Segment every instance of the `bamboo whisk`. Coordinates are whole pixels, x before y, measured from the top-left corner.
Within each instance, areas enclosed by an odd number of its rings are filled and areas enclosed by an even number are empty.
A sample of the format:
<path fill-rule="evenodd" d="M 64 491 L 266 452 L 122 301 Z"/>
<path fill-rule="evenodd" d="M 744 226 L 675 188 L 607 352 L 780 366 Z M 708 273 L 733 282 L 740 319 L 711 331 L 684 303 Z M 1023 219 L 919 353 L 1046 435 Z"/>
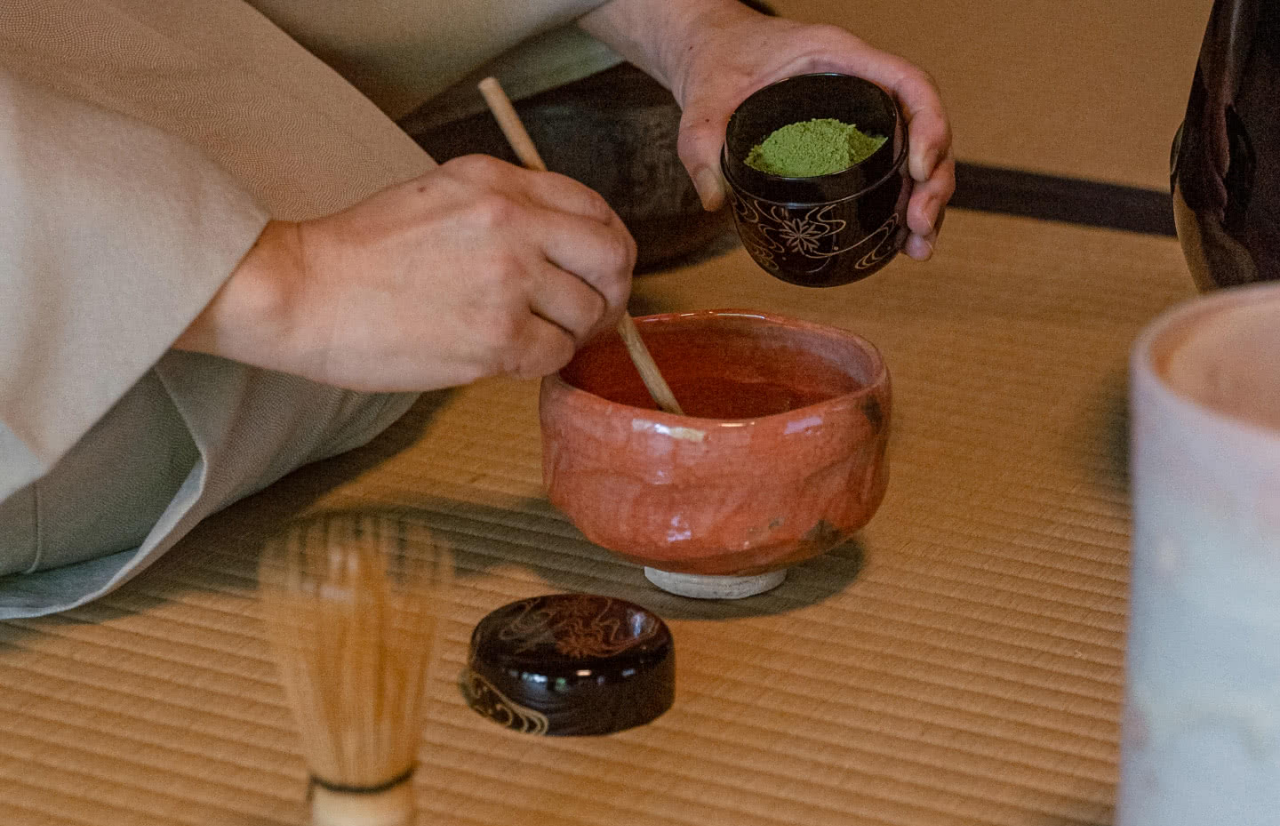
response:
<path fill-rule="evenodd" d="M 412 780 L 422 727 L 425 679 L 434 639 L 433 599 L 448 581 L 452 565 L 446 550 L 394 517 L 374 514 L 330 514 L 296 524 L 268 544 L 261 562 L 264 617 L 286 695 L 300 730 L 303 752 L 312 776 L 311 814 L 313 826 L 403 826 L 414 819 Z"/>
<path fill-rule="evenodd" d="M 547 171 L 546 167 L 532 140 L 511 103 L 496 78 L 489 77 L 479 82 L 479 89 L 509 143 L 524 167 L 540 171 Z M 653 400 L 663 411 L 683 415 L 682 410 L 644 343 L 631 316 L 625 312 L 617 325 L 617 329 L 629 354 Z"/>

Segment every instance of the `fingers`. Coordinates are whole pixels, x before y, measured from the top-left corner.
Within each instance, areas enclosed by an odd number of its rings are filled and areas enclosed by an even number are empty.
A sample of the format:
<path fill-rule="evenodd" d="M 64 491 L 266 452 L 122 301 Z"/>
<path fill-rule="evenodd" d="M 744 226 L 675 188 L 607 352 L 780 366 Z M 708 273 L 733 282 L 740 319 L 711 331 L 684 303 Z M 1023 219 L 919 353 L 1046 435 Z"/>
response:
<path fill-rule="evenodd" d="M 531 302 L 540 315 L 571 333 L 579 345 L 598 332 L 607 321 L 617 318 L 624 309 L 630 292 L 630 280 L 637 256 L 636 243 L 617 214 L 600 194 L 572 178 L 555 173 L 531 171 L 498 162 L 484 165 L 476 174 L 503 177 L 502 183 L 522 194 L 532 209 L 520 216 L 525 227 L 526 241 L 534 249 L 541 248 L 546 261 L 562 272 L 581 280 L 575 285 L 562 279 L 537 279 L 538 300 Z M 560 289 L 547 292 L 546 283 L 560 283 Z M 540 262 L 532 262 L 531 267 L 540 268 Z"/>
<path fill-rule="evenodd" d="M 726 201 L 725 183 L 717 167 L 711 167 L 703 166 L 694 173 L 692 180 L 700 200 L 705 211 L 714 212 L 722 207 Z"/>
<path fill-rule="evenodd" d="M 913 179 L 919 183 L 932 179 L 940 163 L 951 154 L 952 138 L 949 124 L 937 87 L 927 73 L 908 65 L 901 73 L 893 73 L 891 83 L 886 86 L 899 100 L 907 122 L 910 147 L 908 169 Z"/>
<path fill-rule="evenodd" d="M 557 324 L 537 316 L 529 316 L 521 326 L 521 333 L 516 345 L 506 349 L 507 359 L 499 367 L 497 372 L 519 379 L 534 379 L 551 374 L 568 364 L 576 350 L 574 339 Z"/>
<path fill-rule="evenodd" d="M 616 225 L 605 225 L 573 215 L 549 210 L 541 210 L 529 220 L 526 231 L 531 233 L 530 243 L 541 249 L 546 260 L 559 269 L 572 274 L 601 297 L 603 313 L 625 306 L 630 290 L 631 275 L 636 259 L 636 243 L 620 222 Z"/>
<path fill-rule="evenodd" d="M 952 140 L 949 124 L 937 85 L 927 73 L 903 58 L 874 48 L 843 30 L 821 27 L 821 49 L 827 56 L 814 62 L 814 68 L 829 71 L 839 71 L 859 76 L 878 84 L 894 95 L 902 106 L 908 126 L 911 149 L 908 169 L 914 180 L 921 182 L 929 180 L 938 164 L 950 153 Z"/>
<path fill-rule="evenodd" d="M 898 83 L 893 89 L 903 107 L 908 124 L 911 153 L 908 161 L 910 174 L 918 182 L 930 181 L 940 163 L 950 155 L 952 140 L 949 124 L 936 86 L 928 75 L 917 69 L 912 69 L 901 77 Z"/>
<path fill-rule="evenodd" d="M 721 116 L 704 114 L 705 110 L 693 100 L 684 112 L 678 139 L 678 153 L 688 172 L 705 211 L 714 212 L 723 206 L 726 198 L 725 187 L 719 168 L 719 159 L 728 123 L 728 113 Z"/>
<path fill-rule="evenodd" d="M 905 254 L 918 261 L 926 261 L 931 258 L 936 248 L 937 239 L 945 217 L 945 206 L 938 215 L 930 232 L 923 234 L 911 233 L 904 247 Z"/>
<path fill-rule="evenodd" d="M 720 156 L 728 121 L 736 102 L 758 88 L 786 76 L 815 71 L 835 71 L 860 76 L 881 86 L 894 95 L 902 106 L 910 140 L 909 173 L 916 182 L 928 182 L 951 152 L 952 134 L 937 85 L 929 75 L 901 57 L 877 50 L 844 30 L 828 26 L 811 26 L 781 31 L 798 56 L 759 73 L 747 88 L 728 88 L 718 76 L 697 78 L 706 88 L 691 88 L 680 127 L 679 154 L 707 211 L 721 208 L 726 196 L 720 169 Z M 953 173 L 944 171 L 944 178 L 953 179 Z M 785 42 L 779 51 L 789 50 Z M 938 206 L 945 204 L 949 192 Z M 771 26 L 781 21 L 767 21 Z"/>
<path fill-rule="evenodd" d="M 955 191 L 955 160 L 949 151 L 939 163 L 935 165 L 932 175 L 924 182 L 915 184 L 907 210 L 907 223 L 912 232 L 924 237 L 938 228 L 939 217 Z"/>
<path fill-rule="evenodd" d="M 914 260 L 925 261 L 932 257 L 945 214 L 946 206 L 955 190 L 955 159 L 949 147 L 947 152 L 935 166 L 930 177 L 925 182 L 915 184 L 907 211 L 907 223 L 912 233 L 907 241 L 903 251 Z"/>
<path fill-rule="evenodd" d="M 851 35 L 846 39 L 835 33 L 831 37 L 844 41 L 843 59 L 823 63 L 825 68 L 856 74 L 877 83 L 892 93 L 902 106 L 908 129 L 910 148 L 908 172 L 916 183 L 908 207 L 907 222 L 911 232 L 904 249 L 907 255 L 916 260 L 927 260 L 932 256 L 946 206 L 955 191 L 955 165 L 950 128 L 937 86 L 929 75 L 902 58 L 874 49 Z M 835 53 L 834 45 L 828 44 L 829 53 Z"/>
<path fill-rule="evenodd" d="M 603 296 L 595 289 L 573 274 L 547 263 L 538 274 L 531 277 L 536 283 L 529 300 L 529 308 L 536 316 L 553 324 L 571 336 L 573 345 L 579 346 L 590 338 L 599 328 L 603 320 L 609 313 L 610 307 Z"/>
<path fill-rule="evenodd" d="M 464 383 L 497 375 L 526 379 L 544 376 L 565 366 L 598 320 L 604 302 L 600 295 L 575 276 L 565 272 L 544 261 L 537 270 L 512 262 L 506 277 L 491 280 L 487 285 L 479 285 L 477 299 L 466 309 L 463 327 L 454 326 L 448 337 L 458 348 L 460 362 L 467 366 Z"/>
<path fill-rule="evenodd" d="M 909 236 L 904 247 L 904 252 L 913 259 L 919 261 L 927 261 L 932 257 L 937 238 L 937 232 L 932 232 L 924 236 L 913 234 Z"/>
<path fill-rule="evenodd" d="M 513 249 L 524 250 L 518 257 L 525 272 L 523 287 L 533 312 L 567 331 L 579 345 L 623 311 L 630 291 L 630 277 L 636 261 L 636 244 L 615 211 L 599 193 L 570 178 L 555 173 L 531 171 L 485 156 L 464 156 L 445 165 L 449 172 L 473 186 L 481 187 L 501 199 L 501 208 L 490 205 L 492 229 L 519 241 Z M 558 272 L 558 277 L 548 277 L 547 272 Z"/>

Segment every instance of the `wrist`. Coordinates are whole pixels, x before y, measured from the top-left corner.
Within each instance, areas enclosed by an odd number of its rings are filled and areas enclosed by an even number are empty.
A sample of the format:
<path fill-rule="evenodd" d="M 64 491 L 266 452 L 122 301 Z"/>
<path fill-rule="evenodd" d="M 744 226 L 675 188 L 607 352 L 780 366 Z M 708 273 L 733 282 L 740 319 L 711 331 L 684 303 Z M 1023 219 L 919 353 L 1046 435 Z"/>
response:
<path fill-rule="evenodd" d="M 669 0 L 610 0 L 579 20 L 580 27 L 609 46 L 671 90 L 680 105 L 684 106 L 684 86 L 699 44 L 711 29 L 743 17 L 755 16 L 759 14 L 738 0 L 686 0 L 674 3 Z"/>
<path fill-rule="evenodd" d="M 288 360 L 284 351 L 288 344 L 290 297 L 303 269 L 297 223 L 271 220 L 241 261 L 209 303 L 174 343 L 174 349 L 211 354 L 262 367 L 281 369 Z"/>

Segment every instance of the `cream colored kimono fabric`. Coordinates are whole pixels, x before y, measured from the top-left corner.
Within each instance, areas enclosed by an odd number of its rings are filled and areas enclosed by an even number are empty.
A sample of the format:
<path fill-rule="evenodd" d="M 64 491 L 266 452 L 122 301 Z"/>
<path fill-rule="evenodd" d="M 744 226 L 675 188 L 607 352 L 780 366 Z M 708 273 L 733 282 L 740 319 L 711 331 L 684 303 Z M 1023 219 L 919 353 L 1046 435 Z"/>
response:
<path fill-rule="evenodd" d="M 414 396 L 355 394 L 212 357 L 169 351 L 170 344 L 211 298 L 270 218 L 299 219 L 334 212 L 386 186 L 428 171 L 434 164 L 388 115 L 402 115 L 515 44 L 576 17 L 595 3 L 396 0 L 259 0 L 260 10 L 238 0 L 0 0 L 0 575 L 0 619 L 63 610 L 107 592 L 144 569 L 203 518 L 303 464 L 362 444 L 405 412 Z M 582 39 L 558 39 L 559 56 L 545 61 L 550 83 L 599 67 L 601 55 L 572 58 Z M 539 64 L 536 54 L 519 71 L 527 78 Z M 351 83 L 315 55 L 350 75 Z"/>

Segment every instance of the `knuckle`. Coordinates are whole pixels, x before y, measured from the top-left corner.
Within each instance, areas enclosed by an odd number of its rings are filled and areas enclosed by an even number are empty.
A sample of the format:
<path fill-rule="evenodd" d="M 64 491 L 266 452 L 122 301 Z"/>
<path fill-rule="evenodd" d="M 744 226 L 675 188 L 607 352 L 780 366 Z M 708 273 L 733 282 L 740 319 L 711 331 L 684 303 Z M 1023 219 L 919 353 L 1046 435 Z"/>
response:
<path fill-rule="evenodd" d="M 954 160 L 948 156 L 940 161 L 935 168 L 930 183 L 931 189 L 945 201 L 955 193 L 956 185 Z"/>
<path fill-rule="evenodd" d="M 638 257 L 638 244 L 634 237 L 630 232 L 626 232 L 624 241 L 626 249 L 627 263 L 626 269 L 628 273 L 633 269 Z"/>
<path fill-rule="evenodd" d="M 540 377 L 543 373 L 538 369 L 538 365 L 530 358 L 522 356 L 518 356 L 513 358 L 512 362 L 504 372 L 504 374 L 519 380 L 528 380 Z"/>
<path fill-rule="evenodd" d="M 516 303 L 507 301 L 503 298 L 496 302 L 495 308 L 491 311 L 487 320 L 487 327 L 490 341 L 498 348 L 504 348 L 509 347 L 519 341 L 524 326 L 525 314 L 518 310 Z"/>
<path fill-rule="evenodd" d="M 550 354 L 550 358 L 540 375 L 545 375 L 560 370 L 570 362 L 576 353 L 576 349 L 572 341 L 566 337 L 560 339 Z"/>
<path fill-rule="evenodd" d="M 508 308 L 517 306 L 524 308 L 526 296 L 533 286 L 530 273 L 522 259 L 516 253 L 505 253 L 497 256 L 493 264 L 490 283 L 491 299 L 497 305 Z M 513 311 L 507 310 L 507 316 Z"/>
<path fill-rule="evenodd" d="M 539 378 L 557 371 L 569 363 L 575 352 L 573 343 L 567 335 L 558 335 L 536 350 L 525 350 L 520 353 L 518 362 L 511 374 L 520 379 L 530 379 Z"/>
<path fill-rule="evenodd" d="M 804 27 L 796 32 L 796 45 L 801 53 L 808 55 L 810 68 L 814 68 L 821 65 L 826 55 L 869 49 L 864 41 L 842 26 L 829 23 L 817 23 Z"/>
<path fill-rule="evenodd" d="M 504 354 L 502 370 L 503 374 L 521 380 L 529 379 L 538 377 L 538 355 L 522 347 L 513 347 Z"/>
<path fill-rule="evenodd" d="M 599 286 L 617 289 L 626 285 L 629 281 L 636 263 L 638 251 L 634 240 L 629 233 L 617 233 L 607 240 L 601 252 L 601 266 L 598 272 Z"/>
<path fill-rule="evenodd" d="M 458 367 L 457 382 L 459 386 L 466 385 L 497 375 L 496 366 L 491 359 L 481 357 L 460 363 Z"/>
<path fill-rule="evenodd" d="M 604 196 L 596 190 L 569 176 L 553 172 L 537 173 L 534 181 L 548 200 L 563 202 L 580 208 L 585 215 L 605 222 L 613 213 L 613 208 Z"/>
<path fill-rule="evenodd" d="M 943 120 L 940 143 L 942 154 L 949 157 L 952 153 L 953 141 L 953 134 L 951 126 L 944 113 L 942 116 Z"/>
<path fill-rule="evenodd" d="M 632 282 L 630 277 L 625 277 L 617 280 L 608 296 L 610 306 L 614 308 L 623 309 L 627 307 L 631 292 Z"/>
<path fill-rule="evenodd" d="M 499 374 L 521 380 L 535 378 L 534 372 L 529 366 L 527 357 L 521 353 L 513 351 L 504 355 L 502 359 Z"/>
<path fill-rule="evenodd" d="M 471 218 L 475 225 L 484 229 L 498 229 L 508 227 L 518 219 L 519 207 L 514 201 L 503 195 L 496 193 L 484 193 L 477 197 L 471 208 Z"/>
<path fill-rule="evenodd" d="M 955 194 L 956 188 L 956 183 L 953 175 L 945 178 L 940 193 L 941 199 L 944 203 L 950 199 Z"/>
<path fill-rule="evenodd" d="M 521 325 L 512 314 L 499 314 L 488 319 L 480 332 L 483 351 L 486 355 L 486 362 L 494 368 L 505 371 L 510 367 L 511 359 L 520 351 L 518 346 L 521 336 Z"/>
<path fill-rule="evenodd" d="M 813 41 L 819 41 L 823 43 L 837 43 L 841 45 L 846 45 L 852 42 L 862 43 L 861 41 L 847 29 L 838 25 L 830 23 L 816 23 L 806 33 L 806 40 Z"/>
<path fill-rule="evenodd" d="M 634 259 L 635 249 L 635 244 L 629 233 L 623 232 L 611 233 L 606 242 L 604 251 L 609 271 L 617 273 L 623 273 L 628 272 Z"/>
<path fill-rule="evenodd" d="M 587 297 L 583 314 L 587 321 L 586 327 L 591 327 L 607 312 L 609 305 L 609 301 L 605 294 L 592 290 Z"/>
<path fill-rule="evenodd" d="M 693 157 L 697 149 L 705 140 L 704 136 L 715 133 L 709 124 L 694 121 L 684 123 L 680 126 L 677 137 L 677 151 L 680 158 L 686 162 Z"/>
<path fill-rule="evenodd" d="M 614 210 L 602 194 L 592 189 L 587 188 L 585 198 L 586 206 L 591 216 L 597 218 L 602 221 L 607 221 L 613 214 Z"/>
<path fill-rule="evenodd" d="M 530 285 L 528 272 L 519 256 L 510 252 L 500 251 L 491 254 L 483 264 L 474 268 L 471 273 L 472 291 L 485 308 L 482 322 L 486 331 L 493 330 L 510 333 L 511 316 L 517 309 L 524 306 Z"/>
<path fill-rule="evenodd" d="M 571 360 L 576 350 L 572 335 L 562 330 L 548 331 L 549 325 L 530 316 L 519 319 L 513 316 L 506 320 L 510 327 L 502 337 L 501 344 L 492 350 L 494 373 L 520 379 L 532 379 L 541 377 L 557 371 Z"/>
<path fill-rule="evenodd" d="M 483 154 L 471 154 L 453 158 L 440 166 L 452 173 L 470 179 L 490 179 L 498 174 L 496 168 L 502 162 L 491 156 Z"/>
<path fill-rule="evenodd" d="M 488 269 L 491 283 L 500 293 L 522 279 L 524 268 L 518 255 L 510 250 L 495 251 L 491 257 Z M 500 300 L 505 296 L 498 294 L 495 299 Z"/>

